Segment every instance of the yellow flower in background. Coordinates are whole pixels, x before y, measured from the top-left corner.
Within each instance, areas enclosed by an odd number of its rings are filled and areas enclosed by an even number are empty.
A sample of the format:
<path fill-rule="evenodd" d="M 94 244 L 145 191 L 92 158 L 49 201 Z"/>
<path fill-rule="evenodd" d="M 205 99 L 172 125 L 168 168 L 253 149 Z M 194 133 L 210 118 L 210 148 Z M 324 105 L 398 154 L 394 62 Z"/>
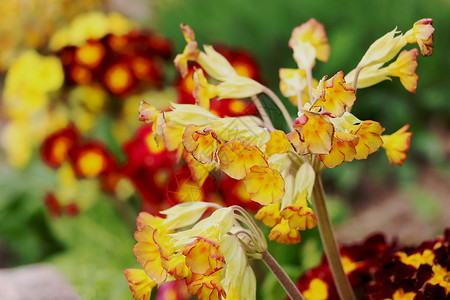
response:
<path fill-rule="evenodd" d="M 48 56 L 42 56 L 33 50 L 28 50 L 21 55 L 12 65 L 9 69 L 5 79 L 5 85 L 3 93 L 3 102 L 2 106 L 6 111 L 9 116 L 16 119 L 21 118 L 28 118 L 34 113 L 47 108 L 49 102 L 48 93 L 56 91 L 62 86 L 64 79 L 64 75 L 61 63 L 56 57 Z"/>
<path fill-rule="evenodd" d="M 90 39 L 99 39 L 109 33 L 116 35 L 123 35 L 139 27 L 133 22 L 128 20 L 119 14 L 117 13 L 111 13 L 108 15 L 98 11 L 93 11 L 75 17 L 69 25 L 58 30 L 51 38 L 49 44 L 49 48 L 52 50 L 58 50 L 66 46 L 81 46 Z"/>

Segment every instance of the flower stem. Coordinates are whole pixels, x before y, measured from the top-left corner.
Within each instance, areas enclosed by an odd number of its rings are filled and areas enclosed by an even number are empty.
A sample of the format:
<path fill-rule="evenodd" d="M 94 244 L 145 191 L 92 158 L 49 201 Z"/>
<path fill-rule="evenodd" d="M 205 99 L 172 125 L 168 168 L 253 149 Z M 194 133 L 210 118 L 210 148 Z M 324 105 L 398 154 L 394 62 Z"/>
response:
<path fill-rule="evenodd" d="M 288 295 L 292 300 L 305 300 L 299 290 L 286 273 L 268 251 L 265 251 L 261 253 L 262 255 L 262 259 L 267 266 L 275 276 L 278 280 Z"/>
<path fill-rule="evenodd" d="M 315 213 L 317 218 L 320 235 L 329 266 L 331 270 L 340 299 L 347 300 L 356 300 L 347 277 L 344 271 L 340 255 L 334 235 L 330 219 L 327 210 L 325 199 L 325 195 L 322 182 L 319 173 L 316 178 L 313 190 L 313 204 Z"/>
<path fill-rule="evenodd" d="M 274 131 L 274 127 L 268 115 L 259 99 L 256 95 L 255 95 L 251 97 L 251 98 L 257 109 L 263 120 L 264 124 L 270 132 Z"/>
<path fill-rule="evenodd" d="M 357 86 L 358 78 L 360 73 L 363 68 L 358 65 L 356 68 L 355 73 L 353 80 L 352 88 L 356 91 L 357 90 Z"/>
<path fill-rule="evenodd" d="M 282 102 L 279 98 L 273 91 L 266 87 L 263 87 L 263 92 L 269 96 L 275 103 L 280 110 L 284 117 L 290 130 L 293 128 L 293 122 L 291 117 L 289 113 Z"/>

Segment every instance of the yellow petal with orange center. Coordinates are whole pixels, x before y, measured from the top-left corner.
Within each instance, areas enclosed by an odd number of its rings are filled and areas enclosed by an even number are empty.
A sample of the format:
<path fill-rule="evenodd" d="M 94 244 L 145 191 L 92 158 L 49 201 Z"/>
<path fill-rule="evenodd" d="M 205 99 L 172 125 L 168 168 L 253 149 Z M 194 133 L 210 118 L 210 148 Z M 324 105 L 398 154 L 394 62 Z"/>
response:
<path fill-rule="evenodd" d="M 310 153 L 315 154 L 328 154 L 332 147 L 332 140 L 334 128 L 330 121 L 328 116 L 307 111 L 301 111 L 304 113 L 297 120 L 294 126 L 295 131 L 286 136 L 295 149 L 297 153 L 301 154 L 301 155 Z"/>
<path fill-rule="evenodd" d="M 355 158 L 356 152 L 356 148 L 355 148 L 359 141 L 359 137 L 355 135 L 343 132 L 335 132 L 332 149 L 329 154 L 319 155 L 319 159 L 323 162 L 325 166 L 329 168 L 333 168 L 339 165 L 345 161 L 351 161 Z"/>
<path fill-rule="evenodd" d="M 280 214 L 282 218 L 287 220 L 290 228 L 298 230 L 303 230 L 310 229 L 314 228 L 317 224 L 317 220 L 315 215 L 312 209 L 306 206 L 302 206 L 302 204 L 294 204 L 289 206 L 288 206 L 282 210 L 281 214 Z"/>
<path fill-rule="evenodd" d="M 124 270 L 126 278 L 129 283 L 129 287 L 133 294 L 133 298 L 140 300 L 149 300 L 151 295 L 152 289 L 157 285 L 152 279 L 148 277 L 144 270 L 136 269 L 126 269 Z"/>
<path fill-rule="evenodd" d="M 405 124 L 401 129 L 390 135 L 382 135 L 381 137 L 383 141 L 383 145 L 382 146 L 386 151 L 391 166 L 394 166 L 394 164 L 401 166 L 404 161 L 407 157 L 406 153 L 409 149 L 410 145 L 410 139 L 413 133 L 408 132 L 409 124 Z"/>
<path fill-rule="evenodd" d="M 365 159 L 371 154 L 378 150 L 378 149 L 383 143 L 383 142 L 380 136 L 384 130 L 378 122 L 372 121 L 364 121 L 357 125 L 353 125 L 350 131 L 350 133 L 355 135 L 359 137 L 359 143 L 355 146 L 356 152 L 355 159 Z"/>
<path fill-rule="evenodd" d="M 251 199 L 263 205 L 273 204 L 274 203 L 282 198 L 285 192 L 284 180 L 282 176 L 277 171 L 267 167 L 255 166 L 249 168 L 251 172 L 247 174 L 244 180 L 245 188 L 250 195 Z"/>
<path fill-rule="evenodd" d="M 290 227 L 287 220 L 283 219 L 282 219 L 280 223 L 273 227 L 269 234 L 269 239 L 275 241 L 279 243 L 288 244 L 296 244 L 300 242 L 301 238 L 300 234 L 297 230 L 290 228 Z"/>
<path fill-rule="evenodd" d="M 221 269 L 225 266 L 225 261 L 224 257 L 219 248 L 219 243 L 214 240 L 198 237 L 195 241 L 189 244 L 187 244 L 182 253 L 186 256 L 186 264 L 193 273 L 201 274 L 207 276 Z"/>
<path fill-rule="evenodd" d="M 204 164 L 209 164 L 217 162 L 217 152 L 218 148 L 222 143 L 215 132 L 215 131 L 209 128 L 201 128 L 193 124 L 189 124 L 185 129 L 184 133 L 182 137 L 182 142 L 187 152 L 192 154 L 192 156 L 200 162 Z"/>
<path fill-rule="evenodd" d="M 225 172 L 228 176 L 239 180 L 244 178 L 250 172 L 250 168 L 254 166 L 263 166 L 268 167 L 268 164 L 264 157 L 264 155 L 259 148 L 239 139 L 233 139 L 221 147 L 218 153 L 218 155 L 220 162 L 220 169 Z"/>
<path fill-rule="evenodd" d="M 323 85 L 319 84 L 319 89 L 323 89 L 320 92 L 321 96 L 314 105 L 314 107 L 323 107 L 324 110 L 330 112 L 332 117 L 340 117 L 345 112 L 347 107 L 351 107 L 354 103 L 356 99 L 356 94 L 354 89 L 350 85 L 346 84 L 344 77 L 344 73 L 340 71 L 331 78 L 323 83 Z"/>

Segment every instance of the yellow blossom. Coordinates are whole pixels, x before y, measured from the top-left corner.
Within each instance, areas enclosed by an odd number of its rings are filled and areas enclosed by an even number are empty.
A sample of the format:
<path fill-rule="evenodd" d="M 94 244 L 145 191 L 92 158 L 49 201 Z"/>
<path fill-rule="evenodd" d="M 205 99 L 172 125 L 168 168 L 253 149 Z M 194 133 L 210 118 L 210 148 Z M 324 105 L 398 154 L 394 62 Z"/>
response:
<path fill-rule="evenodd" d="M 323 114 L 318 114 L 313 112 L 302 110 L 302 114 L 294 125 L 295 130 L 286 136 L 295 149 L 298 154 L 302 155 L 310 153 L 317 154 L 327 154 L 330 152 L 332 145 L 332 139 L 334 128 L 329 119 L 329 117 Z"/>
<path fill-rule="evenodd" d="M 399 77 L 402 84 L 409 92 L 415 93 L 417 85 L 418 76 L 415 72 L 417 67 L 417 63 L 418 49 L 413 49 L 409 51 L 406 50 L 402 51 L 396 61 L 388 66 L 386 69 L 389 76 Z"/>
<path fill-rule="evenodd" d="M 193 75 L 193 79 L 195 86 L 193 93 L 194 96 L 198 105 L 204 108 L 209 110 L 210 103 L 210 99 L 211 99 L 219 95 L 218 88 L 214 85 L 210 85 L 207 81 L 202 69 L 196 69 Z"/>
<path fill-rule="evenodd" d="M 394 164 L 401 166 L 407 157 L 406 153 L 409 149 L 410 145 L 410 139 L 413 133 L 408 132 L 409 128 L 409 124 L 406 124 L 401 128 L 394 133 L 390 135 L 383 135 L 381 136 L 383 143 L 382 147 L 385 149 L 391 166 L 394 166 Z"/>
<path fill-rule="evenodd" d="M 250 168 L 250 172 L 245 176 L 244 181 L 245 188 L 250 195 L 251 199 L 263 205 L 272 204 L 279 200 L 283 197 L 285 190 L 283 177 L 276 171 L 270 168 L 255 165 Z"/>
<path fill-rule="evenodd" d="M 256 166 L 263 166 L 268 167 L 268 163 L 265 159 L 264 155 L 259 148 L 239 139 L 234 139 L 227 143 L 222 146 L 219 151 L 218 154 L 220 162 L 220 169 L 226 173 L 229 176 L 235 179 L 243 179 L 250 171 L 251 167 Z"/>
<path fill-rule="evenodd" d="M 272 155 L 277 153 L 281 154 L 286 153 L 289 149 L 293 149 L 291 145 L 286 137 L 286 135 L 283 131 L 279 130 L 274 130 L 274 131 L 270 133 L 270 139 L 267 143 L 266 145 L 265 154 L 267 157 L 271 157 Z"/>
<path fill-rule="evenodd" d="M 186 256 L 186 264 L 193 273 L 200 274 L 207 276 L 221 269 L 225 266 L 225 260 L 219 248 L 219 244 L 217 240 L 197 237 L 194 241 L 186 245 L 182 253 Z"/>
<path fill-rule="evenodd" d="M 313 107 L 323 107 L 324 111 L 330 112 L 331 116 L 336 117 L 340 117 L 346 111 L 347 107 L 351 107 L 354 103 L 356 99 L 356 94 L 354 89 L 350 85 L 346 84 L 343 72 L 339 70 L 331 79 L 325 81 L 326 76 L 319 83 L 316 93 L 318 98 Z"/>
<path fill-rule="evenodd" d="M 147 275 L 143 270 L 137 269 L 126 269 L 124 270 L 126 278 L 129 283 L 130 290 L 133 292 L 133 298 L 140 300 L 149 300 L 151 295 L 152 290 L 157 284 L 149 277 Z"/>
<path fill-rule="evenodd" d="M 374 121 L 363 121 L 358 125 L 354 125 L 350 131 L 350 133 L 357 136 L 359 140 L 355 147 L 356 151 L 355 159 L 365 159 L 371 154 L 378 150 L 378 149 L 383 143 L 383 142 L 380 136 L 384 130 L 379 123 Z"/>
<path fill-rule="evenodd" d="M 329 154 L 319 155 L 319 159 L 323 162 L 325 166 L 329 168 L 333 168 L 339 165 L 345 161 L 351 161 L 355 158 L 356 154 L 356 148 L 355 148 L 359 141 L 359 137 L 353 134 L 348 133 L 344 132 L 339 132 L 335 131 L 334 135 L 332 148 Z"/>
<path fill-rule="evenodd" d="M 281 219 L 279 207 L 279 203 L 276 203 L 272 204 L 266 205 L 259 209 L 255 216 L 255 218 L 261 220 L 266 226 L 273 227 L 281 221 Z"/>
<path fill-rule="evenodd" d="M 306 230 L 306 228 L 310 229 L 314 228 L 317 224 L 317 220 L 315 215 L 312 209 L 299 203 L 297 203 L 286 207 L 282 210 L 280 215 L 283 219 L 287 220 L 290 228 L 298 230 Z"/>
<path fill-rule="evenodd" d="M 176 56 L 174 62 L 175 65 L 179 71 L 182 77 L 186 76 L 188 72 L 188 61 L 195 61 L 198 57 L 200 52 L 198 49 L 198 45 L 195 39 L 195 34 L 193 30 L 189 26 L 185 24 L 181 24 L 180 26 L 184 37 L 187 44 L 183 51 L 183 53 Z"/>
<path fill-rule="evenodd" d="M 299 232 L 295 229 L 290 228 L 288 221 L 284 219 L 282 219 L 280 223 L 273 227 L 269 234 L 269 239 L 275 241 L 279 243 L 288 244 L 296 244 L 300 242 L 301 241 L 301 237 Z"/>
<path fill-rule="evenodd" d="M 433 49 L 433 35 L 435 30 L 432 25 L 433 20 L 429 18 L 425 18 L 415 22 L 412 29 L 405 33 L 405 38 L 408 43 L 418 43 L 420 49 L 423 56 L 428 56 L 432 55 Z"/>
<path fill-rule="evenodd" d="M 187 152 L 192 154 L 192 156 L 200 162 L 204 164 L 209 164 L 217 162 L 217 149 L 221 146 L 222 142 L 218 137 L 216 133 L 213 129 L 207 127 L 205 128 L 201 128 L 193 124 L 186 126 L 182 139 L 182 142 Z"/>

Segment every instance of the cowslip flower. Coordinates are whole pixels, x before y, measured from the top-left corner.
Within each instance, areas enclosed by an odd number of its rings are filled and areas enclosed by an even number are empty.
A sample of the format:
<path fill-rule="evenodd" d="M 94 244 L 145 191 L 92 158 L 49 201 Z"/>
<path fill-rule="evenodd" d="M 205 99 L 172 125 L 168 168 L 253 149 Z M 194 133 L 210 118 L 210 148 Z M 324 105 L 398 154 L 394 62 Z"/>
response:
<path fill-rule="evenodd" d="M 256 283 L 254 274 L 248 263 L 248 255 L 257 256 L 268 246 L 261 239 L 261 233 L 242 228 L 240 222 L 251 222 L 247 219 L 237 219 L 233 208 L 222 208 L 217 205 L 203 202 L 179 204 L 162 212 L 166 217 L 164 219 L 152 216 L 147 213 L 140 213 L 137 224 L 138 228 L 135 235 L 137 243 L 133 251 L 143 270 L 128 269 L 124 272 L 136 299 L 147 299 L 151 289 L 157 285 L 176 279 L 184 280 L 189 294 L 197 295 L 199 299 L 219 299 L 237 297 L 241 299 L 254 299 L 256 291 Z M 216 209 L 211 215 L 201 219 L 207 209 Z M 243 247 L 242 238 L 247 246 Z"/>
<path fill-rule="evenodd" d="M 382 146 L 386 151 L 391 166 L 394 166 L 394 164 L 401 166 L 405 160 L 407 156 L 406 152 L 409 150 L 412 133 L 408 132 L 409 128 L 409 124 L 407 124 L 391 135 L 382 135 L 381 137 L 383 141 L 383 145 Z"/>

